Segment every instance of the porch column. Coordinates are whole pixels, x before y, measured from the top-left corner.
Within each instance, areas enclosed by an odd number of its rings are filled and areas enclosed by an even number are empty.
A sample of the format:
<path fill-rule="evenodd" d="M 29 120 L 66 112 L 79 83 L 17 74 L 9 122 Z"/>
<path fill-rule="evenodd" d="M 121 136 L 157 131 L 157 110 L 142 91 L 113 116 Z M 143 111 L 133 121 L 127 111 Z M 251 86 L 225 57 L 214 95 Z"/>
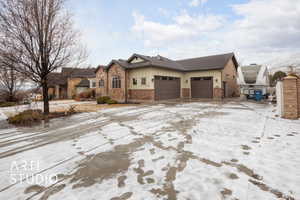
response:
<path fill-rule="evenodd" d="M 59 85 L 56 85 L 55 88 L 55 99 L 59 99 L 60 97 L 60 89 Z"/>

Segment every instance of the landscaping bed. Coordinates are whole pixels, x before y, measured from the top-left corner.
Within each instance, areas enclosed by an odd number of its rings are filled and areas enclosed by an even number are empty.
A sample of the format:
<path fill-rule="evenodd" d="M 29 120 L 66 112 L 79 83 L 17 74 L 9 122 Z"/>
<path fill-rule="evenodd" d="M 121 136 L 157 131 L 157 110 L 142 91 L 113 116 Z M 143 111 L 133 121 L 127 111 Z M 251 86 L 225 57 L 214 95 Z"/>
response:
<path fill-rule="evenodd" d="M 38 124 L 40 124 L 42 121 L 51 119 L 56 118 L 65 117 L 73 115 L 79 113 L 78 111 L 75 111 L 75 106 L 71 106 L 68 111 L 54 112 L 48 113 L 50 114 L 46 116 L 44 115 L 43 114 L 42 110 L 38 109 L 32 109 L 26 110 L 13 116 L 8 118 L 7 121 L 11 124 L 13 124 L 17 126 L 30 126 Z"/>

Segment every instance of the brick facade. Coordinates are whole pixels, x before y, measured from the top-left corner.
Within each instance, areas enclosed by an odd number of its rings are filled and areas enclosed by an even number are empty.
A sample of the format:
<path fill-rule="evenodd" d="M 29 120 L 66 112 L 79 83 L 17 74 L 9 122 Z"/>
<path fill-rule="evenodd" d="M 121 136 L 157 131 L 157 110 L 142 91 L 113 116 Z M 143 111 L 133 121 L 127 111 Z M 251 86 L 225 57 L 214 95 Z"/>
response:
<path fill-rule="evenodd" d="M 222 88 L 214 88 L 213 91 L 213 98 L 215 99 L 219 99 L 223 98 L 224 94 L 224 92 Z"/>
<path fill-rule="evenodd" d="M 182 88 L 182 98 L 190 98 L 190 88 Z"/>
<path fill-rule="evenodd" d="M 155 95 L 154 90 L 150 89 L 130 89 L 128 95 L 129 100 L 140 100 L 145 101 L 143 100 L 148 101 L 154 101 L 155 97 Z"/>
<path fill-rule="evenodd" d="M 295 77 L 287 76 L 283 81 L 283 111 L 284 109 L 283 117 L 289 119 L 295 119 L 299 118 L 300 114 L 299 103 L 300 96 L 299 94 L 300 90 L 299 83 L 300 81 Z"/>

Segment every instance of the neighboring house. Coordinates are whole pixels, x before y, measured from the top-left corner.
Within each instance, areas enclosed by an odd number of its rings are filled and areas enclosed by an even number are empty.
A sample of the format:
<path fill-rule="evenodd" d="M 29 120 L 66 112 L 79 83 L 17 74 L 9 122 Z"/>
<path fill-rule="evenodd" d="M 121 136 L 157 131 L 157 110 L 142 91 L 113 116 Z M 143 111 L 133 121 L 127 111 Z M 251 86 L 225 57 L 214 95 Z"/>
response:
<path fill-rule="evenodd" d="M 48 94 L 53 96 L 53 98 L 58 99 L 64 99 L 68 98 L 70 99 L 82 92 L 92 89 L 96 89 L 96 79 L 95 68 L 62 68 L 62 69 L 61 73 L 51 73 L 48 75 L 49 87 Z"/>
<path fill-rule="evenodd" d="M 269 80 L 269 72 L 267 67 L 260 65 L 254 64 L 252 64 L 248 66 L 241 66 L 238 70 L 238 81 L 240 85 L 241 91 L 241 93 L 247 96 L 252 95 L 253 95 L 255 90 L 261 90 L 263 95 L 266 95 L 269 85 L 270 81 Z"/>
<path fill-rule="evenodd" d="M 96 71 L 97 88 L 95 93 L 99 96 L 110 96 L 111 98 L 121 102 L 132 101 L 147 101 L 162 100 L 182 98 L 217 98 L 230 97 L 239 95 L 239 88 L 237 82 L 237 73 L 238 63 L 233 53 L 204 57 L 181 60 L 173 60 L 160 56 L 153 57 L 136 54 L 132 55 L 128 60 L 112 60 L 108 66 L 99 66 Z"/>

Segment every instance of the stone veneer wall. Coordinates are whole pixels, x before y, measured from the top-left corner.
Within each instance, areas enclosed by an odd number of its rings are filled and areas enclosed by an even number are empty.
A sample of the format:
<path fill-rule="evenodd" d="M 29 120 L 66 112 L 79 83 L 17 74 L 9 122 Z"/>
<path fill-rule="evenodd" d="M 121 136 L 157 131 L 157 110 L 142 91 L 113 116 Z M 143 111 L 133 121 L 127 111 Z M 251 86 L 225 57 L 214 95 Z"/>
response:
<path fill-rule="evenodd" d="M 214 88 L 213 91 L 213 98 L 216 99 L 220 99 L 224 97 L 224 92 L 222 88 Z"/>
<path fill-rule="evenodd" d="M 150 89 L 129 89 L 129 93 L 128 94 L 129 100 L 140 101 L 138 100 L 147 101 L 154 101 L 154 95 L 155 97 L 154 90 Z"/>
<path fill-rule="evenodd" d="M 125 89 L 126 80 L 125 82 L 125 69 L 120 66 L 115 64 L 111 66 L 108 72 L 108 96 L 109 96 L 113 99 L 119 102 L 125 102 L 126 99 L 125 98 L 126 94 Z M 121 88 L 112 88 L 112 78 L 115 76 L 119 76 L 121 80 Z"/>
<path fill-rule="evenodd" d="M 96 76 L 96 96 L 107 96 L 107 85 L 108 87 L 107 73 L 105 69 L 101 68 L 97 71 Z M 99 84 L 100 80 L 104 80 L 104 87 L 102 87 L 100 88 Z"/>
<path fill-rule="evenodd" d="M 226 97 L 224 98 L 236 97 L 240 95 L 240 90 L 239 86 L 237 82 L 237 71 L 235 67 L 235 65 L 232 59 L 231 59 L 222 71 L 222 81 L 225 82 L 226 82 L 226 93 L 225 91 Z M 222 95 L 223 98 L 224 94 L 224 92 Z M 219 99 L 219 94 L 217 95 Z M 218 93 L 220 92 L 216 92 Z"/>
<path fill-rule="evenodd" d="M 182 88 L 182 98 L 190 98 L 191 97 L 190 92 L 190 88 Z"/>

